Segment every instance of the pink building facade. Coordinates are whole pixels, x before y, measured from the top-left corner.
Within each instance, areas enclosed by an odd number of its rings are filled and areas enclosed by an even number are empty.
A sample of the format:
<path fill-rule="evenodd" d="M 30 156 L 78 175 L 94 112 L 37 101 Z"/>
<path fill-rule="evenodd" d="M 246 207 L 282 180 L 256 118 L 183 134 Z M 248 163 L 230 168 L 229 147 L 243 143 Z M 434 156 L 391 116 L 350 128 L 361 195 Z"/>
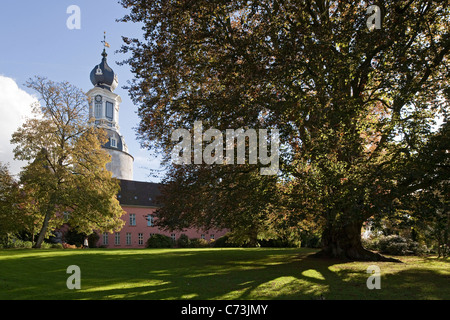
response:
<path fill-rule="evenodd" d="M 185 234 L 191 239 L 196 238 L 205 240 L 211 242 L 221 237 L 227 233 L 227 230 L 204 230 L 188 229 L 178 232 L 173 232 L 162 230 L 155 226 L 155 212 L 158 208 L 156 200 L 159 195 L 158 185 L 153 183 L 121 180 L 121 192 L 117 195 L 123 209 L 126 213 L 122 218 L 125 223 L 124 227 L 119 232 L 99 234 L 100 238 L 96 245 L 98 247 L 102 247 L 114 249 L 133 248 L 145 248 L 147 241 L 152 234 L 162 234 L 172 238 L 176 243 L 181 234 Z"/>

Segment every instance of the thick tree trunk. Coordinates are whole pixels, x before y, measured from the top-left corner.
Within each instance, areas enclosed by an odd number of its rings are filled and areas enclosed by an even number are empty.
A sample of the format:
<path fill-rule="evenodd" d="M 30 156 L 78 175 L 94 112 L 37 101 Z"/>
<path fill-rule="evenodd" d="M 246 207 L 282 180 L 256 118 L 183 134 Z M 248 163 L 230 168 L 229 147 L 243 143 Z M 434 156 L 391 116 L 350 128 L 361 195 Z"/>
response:
<path fill-rule="evenodd" d="M 52 214 L 51 212 L 47 212 L 40 232 L 37 240 L 35 246 L 34 244 L 34 248 L 40 249 L 43 242 L 45 238 L 45 236 L 47 232 L 48 227 L 50 218 L 51 218 Z"/>
<path fill-rule="evenodd" d="M 362 245 L 361 240 L 361 232 L 362 222 L 352 222 L 339 227 L 331 226 L 326 227 L 322 235 L 322 250 L 315 256 L 350 260 L 367 261 L 381 261 L 400 262 L 399 260 L 385 257 L 377 253 L 375 253 L 365 249 Z"/>

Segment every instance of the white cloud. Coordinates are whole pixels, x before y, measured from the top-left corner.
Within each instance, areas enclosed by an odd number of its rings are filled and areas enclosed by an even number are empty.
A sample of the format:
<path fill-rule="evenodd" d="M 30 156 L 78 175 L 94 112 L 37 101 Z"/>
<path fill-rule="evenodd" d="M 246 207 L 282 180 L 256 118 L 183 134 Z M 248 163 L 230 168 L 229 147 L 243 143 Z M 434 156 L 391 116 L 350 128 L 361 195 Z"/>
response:
<path fill-rule="evenodd" d="M 31 105 L 37 101 L 37 99 L 20 88 L 13 79 L 0 75 L 0 162 L 4 163 L 9 163 L 11 174 L 18 174 L 22 166 L 23 166 L 27 163 L 14 160 L 13 151 L 14 147 L 10 142 L 12 134 L 25 122 L 26 118 L 32 116 L 32 107 Z"/>

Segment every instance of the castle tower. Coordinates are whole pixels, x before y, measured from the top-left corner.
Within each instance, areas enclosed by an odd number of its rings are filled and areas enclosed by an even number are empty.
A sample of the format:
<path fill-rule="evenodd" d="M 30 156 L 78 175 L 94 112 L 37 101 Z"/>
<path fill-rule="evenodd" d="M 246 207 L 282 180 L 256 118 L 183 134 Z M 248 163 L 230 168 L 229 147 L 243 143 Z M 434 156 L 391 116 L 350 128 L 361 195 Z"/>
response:
<path fill-rule="evenodd" d="M 103 147 L 111 156 L 111 162 L 106 165 L 107 169 L 113 173 L 113 177 L 125 180 L 133 180 L 133 167 L 134 159 L 128 152 L 128 148 L 123 137 L 120 133 L 119 123 L 119 116 L 120 104 L 122 100 L 120 96 L 113 92 L 117 88 L 118 82 L 117 74 L 111 69 L 107 63 L 107 58 L 106 47 L 109 46 L 104 40 L 105 47 L 102 54 L 102 61 L 92 69 L 90 76 L 91 81 L 94 86 L 87 94 L 90 102 L 89 108 L 90 118 L 95 118 L 95 125 L 106 130 L 109 140 Z"/>

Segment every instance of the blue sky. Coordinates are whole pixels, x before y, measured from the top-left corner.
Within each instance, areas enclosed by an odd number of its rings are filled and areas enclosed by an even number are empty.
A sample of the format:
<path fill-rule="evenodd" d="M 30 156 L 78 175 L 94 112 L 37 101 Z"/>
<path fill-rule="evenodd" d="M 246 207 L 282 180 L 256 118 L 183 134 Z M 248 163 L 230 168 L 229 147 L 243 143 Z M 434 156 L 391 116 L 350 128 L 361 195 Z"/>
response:
<path fill-rule="evenodd" d="M 92 86 L 89 77 L 91 71 L 101 60 L 103 33 L 107 31 L 107 42 L 112 46 L 107 50 L 109 64 L 118 75 L 119 79 L 119 86 L 115 92 L 121 96 L 123 100 L 120 111 L 120 123 L 121 133 L 128 145 L 130 153 L 135 157 L 134 174 L 134 180 L 143 181 L 157 181 L 159 179 L 149 176 L 149 169 L 159 169 L 159 161 L 148 150 L 141 150 L 137 140 L 135 128 L 140 123 L 136 113 L 137 109 L 131 101 L 126 90 L 122 88 L 133 77 L 127 65 L 120 66 L 116 63 L 127 58 L 122 54 L 114 52 L 123 44 L 121 36 L 134 37 L 140 37 L 142 33 L 141 26 L 130 23 L 120 23 L 115 20 L 122 17 L 128 12 L 115 0 L 78 0 L 19 0 L 9 1 L 2 0 L 0 7 L 0 75 L 14 80 L 20 89 L 32 94 L 34 93 L 23 85 L 27 79 L 36 75 L 44 76 L 55 81 L 67 81 L 87 92 Z M 81 29 L 69 29 L 66 24 L 71 15 L 67 13 L 67 8 L 72 5 L 79 6 L 81 13 Z M 4 109 L 9 106 L 0 105 Z"/>

